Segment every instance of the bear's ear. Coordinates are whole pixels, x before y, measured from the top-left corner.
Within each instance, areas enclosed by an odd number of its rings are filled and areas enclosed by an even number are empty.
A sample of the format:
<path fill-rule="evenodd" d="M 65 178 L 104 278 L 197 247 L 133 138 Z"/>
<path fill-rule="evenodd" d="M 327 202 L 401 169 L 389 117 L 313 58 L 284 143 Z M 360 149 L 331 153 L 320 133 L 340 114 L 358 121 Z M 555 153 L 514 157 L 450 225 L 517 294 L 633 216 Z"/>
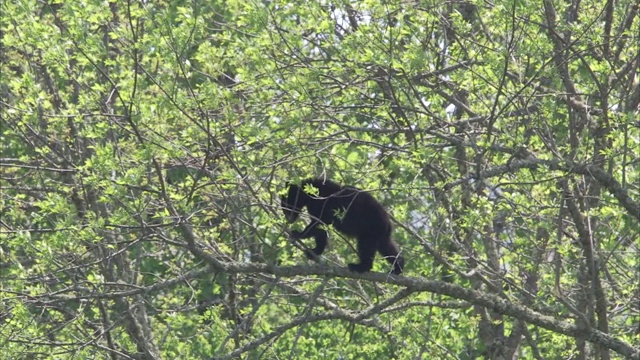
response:
<path fill-rule="evenodd" d="M 298 185 L 289 183 L 287 181 L 287 194 L 288 194 L 293 191 L 298 192 L 300 188 Z"/>

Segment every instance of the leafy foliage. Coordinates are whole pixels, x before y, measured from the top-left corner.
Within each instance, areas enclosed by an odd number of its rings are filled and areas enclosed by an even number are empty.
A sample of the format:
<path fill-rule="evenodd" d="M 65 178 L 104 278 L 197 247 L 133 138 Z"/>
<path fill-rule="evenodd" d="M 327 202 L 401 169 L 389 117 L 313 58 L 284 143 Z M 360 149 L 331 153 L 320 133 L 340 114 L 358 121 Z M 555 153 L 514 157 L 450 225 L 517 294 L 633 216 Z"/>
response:
<path fill-rule="evenodd" d="M 360 358 L 640 358 L 640 227 L 640 78 L 640 22 L 637 3 L 630 1 L 429 1 L 293 2 L 219 1 L 164 2 L 20 1 L 1 3 L 0 132 L 0 345 L 6 358 Z M 355 257 L 352 241 L 332 232 L 332 248 L 318 264 L 308 263 L 298 245 L 287 240 L 278 194 L 286 183 L 320 175 L 373 192 L 394 216 L 394 235 L 407 261 L 404 277 L 349 273 L 343 266 Z M 384 271 L 388 266 L 379 260 L 373 270 Z"/>

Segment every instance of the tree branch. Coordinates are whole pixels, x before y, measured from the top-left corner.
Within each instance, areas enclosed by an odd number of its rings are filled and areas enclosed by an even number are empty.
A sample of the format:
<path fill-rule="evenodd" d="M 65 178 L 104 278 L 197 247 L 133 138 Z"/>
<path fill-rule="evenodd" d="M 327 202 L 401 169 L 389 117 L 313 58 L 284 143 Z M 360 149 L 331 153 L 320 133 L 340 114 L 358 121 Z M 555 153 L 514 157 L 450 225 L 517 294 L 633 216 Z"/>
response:
<path fill-rule="evenodd" d="M 548 160 L 544 160 L 531 157 L 524 160 L 515 160 L 507 164 L 499 166 L 456 180 L 445 185 L 443 189 L 448 190 L 455 186 L 463 184 L 473 179 L 478 180 L 499 176 L 522 169 L 534 169 L 541 165 L 545 166 L 552 170 L 559 170 L 593 177 L 617 199 L 620 205 L 628 211 L 630 215 L 639 220 L 640 220 L 640 204 L 636 202 L 630 197 L 628 193 L 618 182 L 614 177 L 601 168 L 595 165 L 579 164 L 570 161 Z"/>
<path fill-rule="evenodd" d="M 631 359 L 640 359 L 640 350 L 621 340 L 595 329 L 585 329 L 548 315 L 541 314 L 527 307 L 501 298 L 495 295 L 469 289 L 453 284 L 440 281 L 433 281 L 417 277 L 398 276 L 382 273 L 354 273 L 344 268 L 330 267 L 322 265 L 312 265 L 281 267 L 260 264 L 242 263 L 230 263 L 217 261 L 215 266 L 227 273 L 266 273 L 282 277 L 313 276 L 328 276 L 366 280 L 374 282 L 392 284 L 405 287 L 411 292 L 429 292 L 449 296 L 456 299 L 464 300 L 472 304 L 490 309 L 500 314 L 509 316 L 552 331 L 569 336 L 582 339 L 603 346 Z M 298 325 L 309 322 L 343 318 L 343 314 L 327 314 L 303 318 L 298 318 L 272 332 L 273 336 L 264 337 L 248 344 L 223 358 L 232 357 L 244 351 L 248 347 L 256 346 L 276 336 L 279 331 L 283 332 Z"/>

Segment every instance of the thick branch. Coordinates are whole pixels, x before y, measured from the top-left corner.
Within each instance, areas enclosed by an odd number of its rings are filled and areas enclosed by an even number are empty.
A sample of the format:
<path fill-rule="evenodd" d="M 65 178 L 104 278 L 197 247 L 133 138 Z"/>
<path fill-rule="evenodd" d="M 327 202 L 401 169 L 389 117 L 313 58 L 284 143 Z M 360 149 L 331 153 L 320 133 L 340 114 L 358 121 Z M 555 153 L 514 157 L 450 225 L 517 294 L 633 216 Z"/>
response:
<path fill-rule="evenodd" d="M 470 176 L 456 180 L 445 185 L 445 190 L 466 183 L 470 180 L 474 179 L 479 180 L 503 175 L 521 169 L 534 169 L 540 165 L 545 166 L 552 170 L 559 170 L 593 177 L 617 199 L 621 206 L 627 210 L 632 217 L 640 220 L 640 204 L 636 202 L 629 196 L 627 192 L 618 182 L 614 177 L 598 166 L 592 165 L 578 164 L 567 161 L 562 162 L 557 160 L 543 160 L 531 157 L 524 160 L 515 160 L 505 165 L 497 166 L 492 168 Z"/>
<path fill-rule="evenodd" d="M 329 276 L 360 279 L 381 283 L 393 284 L 406 287 L 410 292 L 429 292 L 448 296 L 490 309 L 500 314 L 509 316 L 541 327 L 558 333 L 588 341 L 603 346 L 631 359 L 640 359 L 640 349 L 634 347 L 627 343 L 596 329 L 584 329 L 551 316 L 541 314 L 525 306 L 511 302 L 494 295 L 464 288 L 457 285 L 440 281 L 433 281 L 415 277 L 406 277 L 377 273 L 354 273 L 344 268 L 331 267 L 320 265 L 311 265 L 282 267 L 245 263 L 229 263 L 217 261 L 214 266 L 227 273 L 266 273 L 284 277 L 311 276 Z M 287 329 L 301 323 L 338 318 L 340 316 L 333 315 L 325 318 L 299 319 L 286 325 Z"/>

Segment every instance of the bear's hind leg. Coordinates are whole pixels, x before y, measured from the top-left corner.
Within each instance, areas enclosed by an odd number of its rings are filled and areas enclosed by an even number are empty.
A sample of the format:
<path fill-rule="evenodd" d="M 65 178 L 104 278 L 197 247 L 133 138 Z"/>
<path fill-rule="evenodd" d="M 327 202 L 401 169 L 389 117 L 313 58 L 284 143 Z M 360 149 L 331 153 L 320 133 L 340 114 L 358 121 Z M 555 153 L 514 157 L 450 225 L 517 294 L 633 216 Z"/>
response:
<path fill-rule="evenodd" d="M 385 239 L 385 241 L 380 242 L 378 250 L 383 257 L 393 266 L 392 272 L 397 275 L 402 273 L 404 266 L 404 259 L 399 253 L 399 249 L 397 244 L 393 240 L 389 239 Z"/>
<path fill-rule="evenodd" d="M 361 273 L 370 271 L 373 265 L 373 263 L 377 246 L 376 247 L 377 240 L 369 238 L 366 239 L 362 237 L 359 237 L 357 246 L 358 254 L 360 261 L 361 262 L 357 264 L 353 263 L 348 264 L 348 267 L 351 271 Z"/>

